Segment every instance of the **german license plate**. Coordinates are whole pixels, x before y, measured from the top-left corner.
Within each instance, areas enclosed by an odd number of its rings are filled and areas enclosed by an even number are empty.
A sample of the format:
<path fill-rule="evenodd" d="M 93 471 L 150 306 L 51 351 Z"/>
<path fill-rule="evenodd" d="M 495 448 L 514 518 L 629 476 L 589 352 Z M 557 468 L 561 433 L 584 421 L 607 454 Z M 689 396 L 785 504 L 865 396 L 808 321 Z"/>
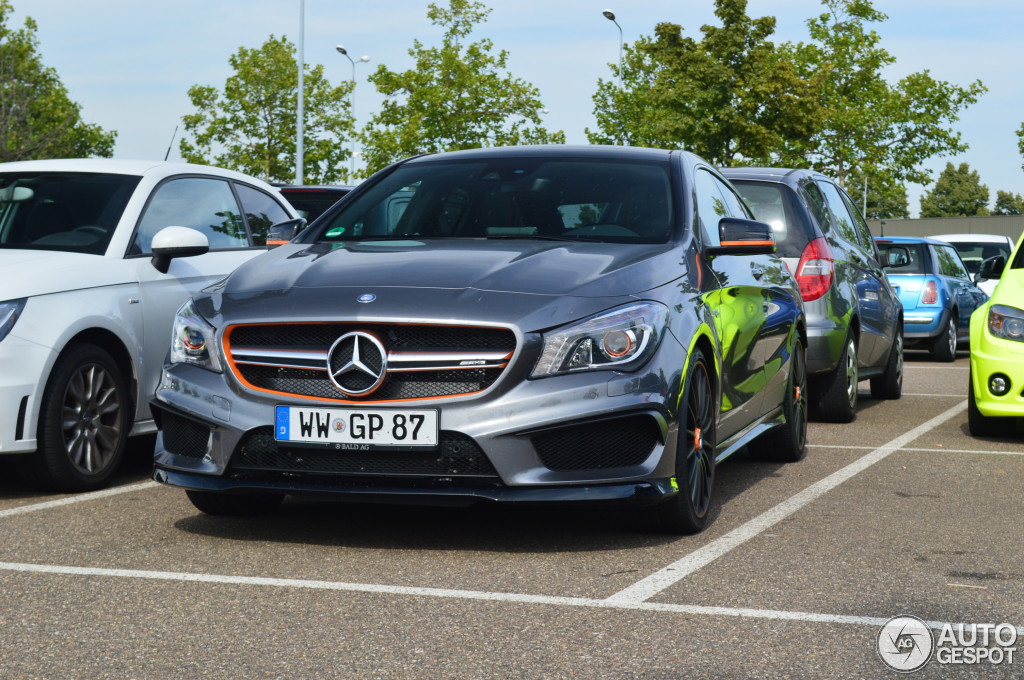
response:
<path fill-rule="evenodd" d="M 438 410 L 348 409 L 277 406 L 275 416 L 275 438 L 279 441 L 313 444 L 341 445 L 345 448 L 407 447 L 435 447 L 438 443 Z"/>

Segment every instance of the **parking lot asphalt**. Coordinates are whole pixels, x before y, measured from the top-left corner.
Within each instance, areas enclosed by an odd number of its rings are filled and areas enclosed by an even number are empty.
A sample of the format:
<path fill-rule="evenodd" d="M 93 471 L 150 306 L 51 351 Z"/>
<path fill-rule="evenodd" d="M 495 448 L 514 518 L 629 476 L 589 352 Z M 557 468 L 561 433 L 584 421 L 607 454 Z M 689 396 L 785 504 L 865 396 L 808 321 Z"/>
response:
<path fill-rule="evenodd" d="M 932 623 L 1023 623 L 1024 437 L 981 439 L 968 435 L 966 421 L 967 356 L 942 365 L 922 353 L 908 352 L 903 398 L 896 402 L 872 400 L 863 382 L 858 417 L 851 425 L 810 424 L 808 458 L 795 465 L 755 463 L 742 453 L 719 466 L 713 524 L 698 536 L 672 537 L 641 532 L 629 516 L 616 509 L 479 507 L 472 509 L 415 508 L 288 501 L 275 516 L 242 519 L 206 517 L 193 508 L 182 492 L 148 482 L 148 441 L 136 442 L 116 487 L 96 494 L 46 495 L 25 490 L 0 466 L 0 678 L 898 678 L 879 658 L 877 640 L 884 621 L 908 614 Z M 941 666 L 934 660 L 912 677 L 1024 677 L 1023 656 L 1014 663 Z"/>

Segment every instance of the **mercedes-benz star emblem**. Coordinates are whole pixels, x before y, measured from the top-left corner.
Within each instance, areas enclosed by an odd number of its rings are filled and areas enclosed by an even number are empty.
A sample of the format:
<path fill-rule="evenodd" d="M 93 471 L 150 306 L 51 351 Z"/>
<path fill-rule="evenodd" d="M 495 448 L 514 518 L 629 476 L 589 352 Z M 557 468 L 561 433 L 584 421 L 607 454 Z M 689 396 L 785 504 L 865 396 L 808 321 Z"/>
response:
<path fill-rule="evenodd" d="M 362 303 L 368 303 L 372 302 L 376 300 L 376 295 L 370 293 L 365 294 L 361 295 L 357 298 L 357 302 Z"/>
<path fill-rule="evenodd" d="M 379 340 L 372 334 L 360 331 L 343 334 L 331 347 L 328 353 L 327 362 L 328 375 L 335 386 L 347 396 L 353 397 L 367 395 L 378 388 L 386 376 L 387 360 L 387 352 Z"/>

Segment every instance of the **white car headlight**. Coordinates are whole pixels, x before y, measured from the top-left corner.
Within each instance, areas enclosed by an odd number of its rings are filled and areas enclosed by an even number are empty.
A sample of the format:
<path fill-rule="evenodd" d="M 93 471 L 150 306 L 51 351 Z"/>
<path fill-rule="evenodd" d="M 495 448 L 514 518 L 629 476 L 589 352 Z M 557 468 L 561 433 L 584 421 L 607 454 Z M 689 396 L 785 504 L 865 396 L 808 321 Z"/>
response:
<path fill-rule="evenodd" d="M 177 312 L 173 325 L 170 359 L 171 363 L 189 363 L 216 372 L 222 372 L 222 367 L 218 356 L 216 340 L 216 329 L 200 315 L 195 306 L 194 301 L 190 299 Z"/>
<path fill-rule="evenodd" d="M 620 307 L 545 333 L 543 352 L 531 375 L 532 379 L 588 370 L 635 370 L 651 357 L 667 327 L 668 311 L 665 306 L 652 302 L 643 302 Z"/>
<path fill-rule="evenodd" d="M 1024 310 L 1010 306 L 997 304 L 991 306 L 989 310 L 988 325 L 989 332 L 995 337 L 1005 339 L 1024 342 Z"/>
<path fill-rule="evenodd" d="M 26 299 L 22 299 L 0 302 L 0 342 L 6 337 L 19 317 L 25 305 Z"/>

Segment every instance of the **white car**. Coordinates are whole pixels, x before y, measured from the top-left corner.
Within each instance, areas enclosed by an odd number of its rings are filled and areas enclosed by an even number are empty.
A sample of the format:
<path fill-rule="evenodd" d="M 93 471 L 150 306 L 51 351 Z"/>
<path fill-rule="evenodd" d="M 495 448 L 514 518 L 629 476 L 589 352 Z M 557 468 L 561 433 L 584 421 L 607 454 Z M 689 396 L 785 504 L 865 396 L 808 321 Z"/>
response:
<path fill-rule="evenodd" d="M 129 436 L 156 430 L 148 402 L 158 383 L 171 338 L 172 321 L 179 307 L 198 291 L 264 250 L 270 225 L 295 219 L 297 215 L 274 187 L 247 175 L 210 167 L 178 163 L 83 159 L 0 163 L 0 454 L 21 454 L 17 464 L 30 483 L 55 490 L 76 491 L 102 487 L 116 469 Z"/>
<path fill-rule="evenodd" d="M 997 256 L 1003 256 L 1007 262 L 1014 247 L 1014 243 L 1010 236 L 1000 235 L 960 233 L 961 234 L 943 234 L 930 237 L 952 244 L 956 248 L 969 272 L 973 275 L 977 275 L 984 260 Z M 993 294 L 998 280 L 978 279 L 978 285 L 990 298 Z"/>

